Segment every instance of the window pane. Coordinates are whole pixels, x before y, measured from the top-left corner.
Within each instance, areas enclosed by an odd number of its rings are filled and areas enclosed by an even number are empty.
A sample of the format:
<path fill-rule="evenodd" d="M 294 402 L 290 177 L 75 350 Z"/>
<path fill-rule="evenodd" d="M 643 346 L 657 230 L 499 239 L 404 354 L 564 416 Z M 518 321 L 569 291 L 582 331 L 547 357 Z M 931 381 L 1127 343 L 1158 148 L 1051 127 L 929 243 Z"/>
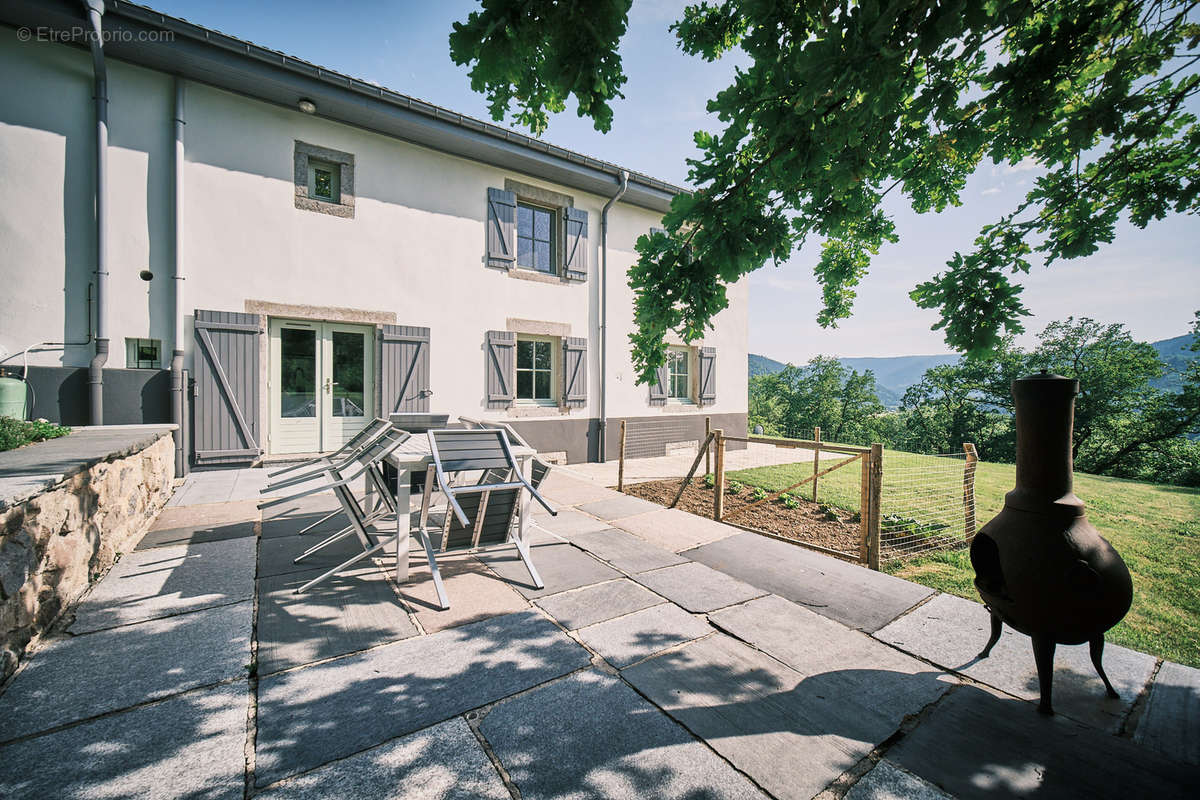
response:
<path fill-rule="evenodd" d="M 333 355 L 332 379 L 334 383 L 332 389 L 333 397 L 332 414 L 336 417 L 365 417 L 363 376 L 364 364 L 364 338 L 362 334 L 335 330 L 332 335 Z"/>
<path fill-rule="evenodd" d="M 533 399 L 533 373 L 528 371 L 517 371 L 517 397 L 520 399 Z"/>
<path fill-rule="evenodd" d="M 534 223 L 533 235 L 536 240 L 549 241 L 550 237 L 551 221 L 551 212 L 544 210 L 538 209 L 534 211 L 533 225 Z"/>
<path fill-rule="evenodd" d="M 553 265 L 551 261 L 551 247 L 549 242 L 534 242 L 535 254 L 535 268 L 540 271 L 547 272 L 553 272 Z"/>
<path fill-rule="evenodd" d="M 316 416 L 315 392 L 316 332 L 312 330 L 285 328 L 280 331 L 281 363 L 280 416 L 293 418 L 302 417 L 312 418 Z"/>
<path fill-rule="evenodd" d="M 551 366 L 551 347 L 549 342 L 541 341 L 531 342 L 536 349 L 536 357 L 534 366 L 538 369 L 550 370 Z"/>
<path fill-rule="evenodd" d="M 534 342 L 530 341 L 517 341 L 517 369 L 529 369 L 533 367 L 533 358 Z"/>
<path fill-rule="evenodd" d="M 518 237 L 518 257 L 517 261 L 518 265 L 532 268 L 534 265 L 533 242 L 530 238 Z"/>
<path fill-rule="evenodd" d="M 331 171 L 317 168 L 314 172 L 315 193 L 318 197 L 327 198 L 332 198 L 333 192 L 333 181 Z"/>
<path fill-rule="evenodd" d="M 517 210 L 517 230 L 518 236 L 528 237 L 532 237 L 533 233 L 533 210 L 527 206 L 522 205 L 518 205 Z"/>
<path fill-rule="evenodd" d="M 535 399 L 551 399 L 551 373 L 548 371 L 538 371 L 534 373 L 536 390 Z"/>

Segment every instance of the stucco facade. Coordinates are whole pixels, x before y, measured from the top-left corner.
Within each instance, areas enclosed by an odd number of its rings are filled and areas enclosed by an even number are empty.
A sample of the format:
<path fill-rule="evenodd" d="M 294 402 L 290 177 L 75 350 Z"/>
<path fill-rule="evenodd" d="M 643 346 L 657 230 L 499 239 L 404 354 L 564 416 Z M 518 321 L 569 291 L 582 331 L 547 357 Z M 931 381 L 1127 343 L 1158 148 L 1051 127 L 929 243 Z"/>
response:
<path fill-rule="evenodd" d="M 600 380 L 600 219 L 608 196 L 426 147 L 341 122 L 186 79 L 182 238 L 173 240 L 175 76 L 110 58 L 108 62 L 110 211 L 108 303 L 112 348 L 107 367 L 126 369 L 126 338 L 159 340 L 165 369 L 174 348 L 183 347 L 186 368 L 194 373 L 198 354 L 191 310 L 258 313 L 263 321 L 259 402 L 245 413 L 257 415 L 262 451 L 271 454 L 269 321 L 274 318 L 428 327 L 428 386 L 430 411 L 514 422 L 538 448 L 565 451 L 573 461 L 596 457 L 596 445 L 567 440 L 595 436 L 603 384 L 609 421 L 682 414 L 719 417 L 735 428 L 746 423 L 747 282 L 729 288 L 730 307 L 718 316 L 710 336 L 692 345 L 715 348 L 715 397 L 702 407 L 685 403 L 650 404 L 647 387 L 636 385 L 629 352 L 633 296 L 625 274 L 636 258 L 635 240 L 660 223 L 661 212 L 619 201 L 608 214 L 608 367 Z M 0 27 L 0 220 L 0 357 L 5 367 L 19 366 L 24 348 L 43 342 L 86 342 L 95 256 L 92 66 L 86 49 L 63 44 L 19 41 L 13 27 Z M 564 196 L 588 218 L 586 281 L 569 281 L 520 269 L 487 267 L 488 190 L 515 183 Z M 586 400 L 571 407 L 514 403 L 505 409 L 487 401 L 487 331 L 541 332 L 586 340 Z M 353 155 L 353 215 L 324 214 L 297 203 L 297 142 Z M 93 351 L 89 344 L 38 347 L 27 356 L 34 367 L 85 367 Z M 183 342 L 174 341 L 173 265 L 177 251 L 186 270 Z"/>

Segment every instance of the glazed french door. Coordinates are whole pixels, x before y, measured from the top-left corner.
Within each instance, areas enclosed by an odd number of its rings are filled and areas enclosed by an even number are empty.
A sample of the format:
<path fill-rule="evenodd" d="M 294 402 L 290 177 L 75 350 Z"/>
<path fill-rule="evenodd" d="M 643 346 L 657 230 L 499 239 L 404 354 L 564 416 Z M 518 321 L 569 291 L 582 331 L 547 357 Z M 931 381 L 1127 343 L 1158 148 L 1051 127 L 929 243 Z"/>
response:
<path fill-rule="evenodd" d="M 274 454 L 307 453 L 335 450 L 366 425 L 373 416 L 373 327 L 299 320 L 273 319 L 270 324 L 271 374 L 269 385 L 271 423 L 270 452 Z"/>

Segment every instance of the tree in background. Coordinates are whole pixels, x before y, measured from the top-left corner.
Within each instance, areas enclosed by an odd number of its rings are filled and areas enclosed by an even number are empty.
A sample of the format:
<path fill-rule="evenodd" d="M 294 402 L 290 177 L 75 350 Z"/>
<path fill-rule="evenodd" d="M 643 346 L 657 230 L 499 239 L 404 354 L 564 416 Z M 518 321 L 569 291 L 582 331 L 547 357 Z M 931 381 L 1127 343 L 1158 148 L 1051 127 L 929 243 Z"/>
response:
<path fill-rule="evenodd" d="M 751 62 L 708 105 L 725 129 L 694 134 L 701 156 L 688 162 L 694 193 L 677 196 L 663 221 L 668 233 L 641 237 L 630 281 L 636 293 L 633 356 L 642 383 L 665 361 L 664 336 L 672 329 L 694 342 L 727 304 L 725 286 L 768 262 L 781 263 L 812 239 L 822 240 L 815 272 L 825 300 L 817 321 L 829 327 L 850 316 L 856 288 L 882 244 L 896 240 L 895 225 L 881 204 L 896 193 L 919 214 L 958 205 L 967 180 L 983 162 L 1035 165 L 1044 170 L 1024 199 L 1001 218 L 983 227 L 969 252 L 948 254 L 945 270 L 910 293 L 919 306 L 940 309 L 940 327 L 951 347 L 977 356 L 997 349 L 1004 335 L 1022 332 L 1020 288 L 1008 277 L 1033 265 L 1089 255 L 1113 240 L 1119 220 L 1141 227 L 1172 212 L 1195 212 L 1200 204 L 1200 126 L 1184 105 L 1200 88 L 1195 69 L 1200 28 L 1190 17 L 1197 3 L 1144 0 L 875 0 L 796 3 L 729 0 L 688 6 L 672 28 L 683 51 L 711 61 L 736 48 Z M 496 120 L 515 102 L 519 121 L 539 132 L 570 95 L 601 130 L 608 130 L 623 78 L 618 51 L 630 4 L 622 0 L 482 0 L 483 9 L 455 27 L 450 48 L 457 63 L 471 65 L 472 87 L 487 92 Z"/>
<path fill-rule="evenodd" d="M 834 442 L 848 443 L 878 441 L 881 421 L 886 412 L 876 393 L 874 375 L 868 370 L 862 373 L 849 369 L 832 357 L 818 356 L 802 367 L 789 365 L 780 372 L 751 378 L 749 425 L 762 424 L 767 434 L 809 438 L 814 427 L 821 427 L 823 439 Z"/>

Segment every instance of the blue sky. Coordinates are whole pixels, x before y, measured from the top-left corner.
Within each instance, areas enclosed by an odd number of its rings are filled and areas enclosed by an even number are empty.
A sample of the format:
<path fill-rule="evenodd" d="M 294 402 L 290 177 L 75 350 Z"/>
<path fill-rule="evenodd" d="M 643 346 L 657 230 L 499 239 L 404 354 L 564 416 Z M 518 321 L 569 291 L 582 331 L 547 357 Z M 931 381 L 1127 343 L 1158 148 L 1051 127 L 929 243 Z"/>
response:
<path fill-rule="evenodd" d="M 898 202 L 889 206 L 897 219 L 900 242 L 882 249 L 859 292 L 855 315 L 833 331 L 815 324 L 820 295 L 812 275 L 818 247 L 811 245 L 779 267 L 767 266 L 751 276 L 750 350 L 778 359 L 801 362 L 818 353 L 842 356 L 882 356 L 947 352 L 940 333 L 929 330 L 937 315 L 915 307 L 906 295 L 912 287 L 939 271 L 955 249 L 967 249 L 980 227 L 1018 204 L 1036 173 L 1022 167 L 984 164 L 963 192 L 963 206 L 938 215 L 915 215 Z M 158 10 L 483 119 L 489 119 L 483 97 L 471 91 L 465 68 L 456 67 L 448 56 L 448 36 L 453 22 L 465 18 L 478 4 L 464 0 L 429 2 L 343 2 L 335 7 L 326 2 L 217 0 L 148 0 Z M 686 182 L 686 158 L 696 153 L 691 134 L 698 129 L 720 130 L 705 110 L 706 101 L 729 82 L 738 58 L 730 57 L 713 64 L 681 54 L 667 28 L 685 4 L 676 0 L 635 0 L 621 55 L 629 80 L 623 90 L 627 98 L 614 103 L 615 123 L 609 134 L 600 134 L 571 110 L 552 118 L 546 140 L 680 184 Z M 1140 230 L 1124 225 L 1114 243 L 1096 254 L 1022 276 L 1025 303 L 1033 313 L 1024 342 L 1051 321 L 1073 315 L 1126 324 L 1136 337 L 1149 341 L 1184 334 L 1200 304 L 1200 225 L 1195 218 L 1176 216 Z"/>

